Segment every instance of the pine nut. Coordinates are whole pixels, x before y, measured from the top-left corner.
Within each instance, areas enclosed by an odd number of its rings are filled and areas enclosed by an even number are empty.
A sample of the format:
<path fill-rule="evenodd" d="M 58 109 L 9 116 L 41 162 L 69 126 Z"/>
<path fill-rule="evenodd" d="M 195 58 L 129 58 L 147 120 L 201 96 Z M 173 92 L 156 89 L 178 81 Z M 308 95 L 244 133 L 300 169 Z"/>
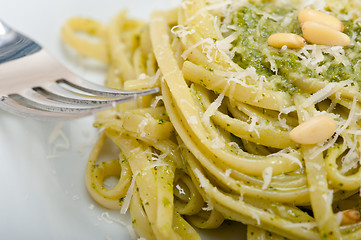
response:
<path fill-rule="evenodd" d="M 275 33 L 270 36 L 267 41 L 270 46 L 277 48 L 281 48 L 286 45 L 289 48 L 302 48 L 305 44 L 306 43 L 304 39 L 300 36 L 296 34 L 288 33 Z"/>
<path fill-rule="evenodd" d="M 299 13 L 298 18 L 298 20 L 300 24 L 302 24 L 308 21 L 315 22 L 325 26 L 327 26 L 341 32 L 343 32 L 344 28 L 344 24 L 339 20 L 335 17 L 325 13 L 316 10 L 310 9 L 304 9 Z"/>
<path fill-rule="evenodd" d="M 312 22 L 305 22 L 302 26 L 303 37 L 307 40 L 306 41 L 312 44 L 324 45 L 331 46 L 346 46 L 350 44 L 350 39 L 347 35 L 343 33 L 318 23 Z"/>
<path fill-rule="evenodd" d="M 361 217 L 359 211 L 355 209 L 347 209 L 349 210 L 345 210 L 342 212 L 342 216 L 341 225 L 346 225 L 353 224 L 359 221 Z"/>
<path fill-rule="evenodd" d="M 335 121 L 331 116 L 327 115 L 319 115 L 308 120 L 302 123 L 290 131 L 289 135 L 292 140 L 297 143 L 304 144 L 315 144 L 322 143 L 333 135 L 336 129 L 337 125 Z"/>

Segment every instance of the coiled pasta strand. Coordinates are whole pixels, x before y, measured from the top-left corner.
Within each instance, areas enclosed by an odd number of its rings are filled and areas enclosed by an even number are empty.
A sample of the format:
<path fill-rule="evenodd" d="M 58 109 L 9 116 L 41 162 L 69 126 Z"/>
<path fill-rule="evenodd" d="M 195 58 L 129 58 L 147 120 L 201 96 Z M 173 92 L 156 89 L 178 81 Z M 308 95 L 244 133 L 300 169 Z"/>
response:
<path fill-rule="evenodd" d="M 154 12 L 149 23 L 127 18 L 125 11 L 113 19 L 108 28 L 94 21 L 74 19 L 66 23 L 63 32 L 64 40 L 84 55 L 109 63 L 106 85 L 116 88 L 141 89 L 157 86 L 162 87 L 159 95 L 142 97 L 133 102 L 120 105 L 98 114 L 95 126 L 105 131 L 93 149 L 86 172 L 88 190 L 96 201 L 106 207 L 125 211 L 130 203 L 132 223 L 139 235 L 148 239 L 200 239 L 192 225 L 199 228 L 218 228 L 226 218 L 248 224 L 248 239 L 255 239 L 262 236 L 272 239 L 360 239 L 361 224 L 341 226 L 336 212 L 351 208 L 361 209 L 360 204 L 354 198 L 360 187 L 360 166 L 346 168 L 343 163 L 346 154 L 359 148 L 360 141 L 358 132 L 354 130 L 360 128 L 358 119 L 360 95 L 356 86 L 348 82 L 330 83 L 313 78 L 300 78 L 291 74 L 289 80 L 301 91 L 293 94 L 276 90 L 272 82 L 265 81 L 253 72 L 238 66 L 220 46 L 229 35 L 222 36 L 218 25 L 221 20 L 210 0 L 185 0 L 177 10 Z M 290 139 L 289 130 L 321 112 L 333 115 L 340 123 L 333 137 L 321 145 L 301 146 Z M 107 138 L 118 146 L 120 153 L 114 160 L 99 163 L 100 151 Z M 103 188 L 103 180 L 112 175 L 119 176 L 119 183 L 112 189 Z M 97 45 L 76 35 L 78 30 L 100 38 Z M 95 49 L 87 51 L 78 45 L 84 42 L 87 47 Z M 328 1 L 331 10 L 339 3 Z M 226 6 L 234 4 L 231 0 Z"/>

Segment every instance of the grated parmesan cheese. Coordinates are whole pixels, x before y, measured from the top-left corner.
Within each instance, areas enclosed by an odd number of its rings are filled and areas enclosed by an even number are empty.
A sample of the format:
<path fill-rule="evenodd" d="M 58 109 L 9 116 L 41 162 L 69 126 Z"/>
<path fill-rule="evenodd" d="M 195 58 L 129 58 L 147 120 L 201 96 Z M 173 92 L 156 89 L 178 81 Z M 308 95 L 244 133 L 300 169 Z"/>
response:
<path fill-rule="evenodd" d="M 199 180 L 200 182 L 200 186 L 204 188 L 206 188 L 210 187 L 210 185 L 206 178 L 203 175 L 198 168 L 197 168 L 193 170 L 194 173 Z M 207 207 L 203 208 L 202 209 L 206 211 L 210 211 L 213 210 L 213 205 L 211 201 L 212 200 L 207 200 L 206 203 L 207 203 Z"/>
<path fill-rule="evenodd" d="M 157 162 L 162 162 L 163 164 L 163 160 L 169 155 L 169 152 L 165 152 L 161 154 L 160 155 L 156 153 L 150 153 L 152 154 L 152 158 L 151 159 Z"/>
<path fill-rule="evenodd" d="M 121 220 L 121 219 L 110 216 L 109 212 L 102 212 L 99 218 L 97 218 L 101 221 L 103 221 L 109 224 L 118 223 L 125 227 L 126 227 L 131 238 L 131 239 L 135 240 L 139 238 L 138 237 L 134 229 L 131 224 L 127 224 L 126 222 Z"/>
<path fill-rule="evenodd" d="M 209 122 L 211 116 L 213 116 L 222 103 L 222 102 L 224 98 L 224 93 L 220 94 L 219 95 L 214 102 L 213 101 L 204 113 L 201 120 L 205 123 Z"/>
<path fill-rule="evenodd" d="M 148 121 L 148 119 L 144 119 L 144 121 L 143 119 L 139 125 L 138 124 L 138 128 L 137 130 L 141 137 L 146 137 L 145 128 L 148 124 L 149 119 Z"/>
<path fill-rule="evenodd" d="M 218 16 L 215 16 L 213 22 L 214 28 L 216 32 L 217 38 L 219 39 L 223 39 L 223 36 L 220 30 L 219 25 L 219 20 Z"/>
<path fill-rule="evenodd" d="M 251 132 L 255 132 L 258 138 L 260 137 L 260 135 L 258 131 L 255 127 L 259 119 L 257 116 L 250 116 L 251 123 L 249 125 L 248 131 Z"/>
<path fill-rule="evenodd" d="M 324 61 L 326 55 L 333 56 L 333 61 L 337 64 L 341 63 L 345 66 L 349 66 L 351 64 L 345 53 L 345 49 L 340 46 L 333 46 L 315 45 L 311 45 L 307 44 L 296 53 L 301 60 L 301 64 L 306 67 L 315 70 L 316 74 L 321 74 L 321 73 L 325 74 L 332 63 L 331 61 Z"/>
<path fill-rule="evenodd" d="M 112 224 L 113 222 L 111 219 L 111 218 L 108 212 L 102 212 L 99 218 L 97 218 L 101 221 L 103 221 L 109 224 Z"/>
<path fill-rule="evenodd" d="M 306 8 L 312 8 L 317 10 L 321 10 L 325 8 L 326 4 L 326 1 L 324 0 L 307 0 L 300 2 L 302 3 L 301 5 L 301 9 Z"/>
<path fill-rule="evenodd" d="M 281 117 L 281 113 L 279 113 L 278 116 L 278 122 L 280 126 L 281 127 L 287 130 L 291 130 L 292 129 L 287 123 L 286 119 Z"/>
<path fill-rule="evenodd" d="M 311 150 L 312 153 L 310 157 L 313 158 L 320 154 L 326 150 L 334 146 L 335 143 L 338 137 L 349 127 L 351 123 L 355 121 L 355 116 L 357 116 L 356 110 L 356 106 L 357 100 L 355 97 L 352 102 L 348 118 L 347 119 L 344 123 L 340 122 L 338 122 L 338 126 L 335 132 L 335 134 L 332 138 L 322 145 L 321 146 L 317 146 L 312 149 Z M 346 167 L 348 166 L 344 166 L 342 167 Z"/>
<path fill-rule="evenodd" d="M 173 27 L 172 26 L 171 32 L 177 36 L 178 37 L 182 39 L 186 37 L 188 35 L 190 35 L 196 32 L 195 31 L 194 29 L 190 30 L 189 31 L 189 27 L 181 25 L 177 25 Z"/>
<path fill-rule="evenodd" d="M 330 205 L 328 206 L 332 205 L 333 199 L 333 190 L 328 190 L 328 192 L 321 195 L 327 205 Z"/>
<path fill-rule="evenodd" d="M 184 51 L 181 56 L 185 61 L 191 53 L 191 52 L 199 46 L 203 45 L 205 43 L 212 44 L 215 42 L 212 39 L 208 38 L 204 39 L 203 39 L 200 41 L 191 46 Z"/>
<path fill-rule="evenodd" d="M 335 93 L 337 89 L 335 88 L 336 84 L 334 83 L 329 83 L 331 84 L 327 84 L 326 86 L 310 96 L 311 97 L 307 98 L 301 106 L 302 108 L 306 108 L 310 106 L 318 103 L 332 95 L 334 93 Z"/>
<path fill-rule="evenodd" d="M 263 182 L 262 190 L 263 190 L 267 189 L 270 185 L 272 178 L 273 173 L 273 169 L 272 167 L 268 167 L 263 170 L 262 175 L 264 183 Z"/>
<path fill-rule="evenodd" d="M 254 212 L 252 212 L 251 215 L 252 218 L 256 220 L 258 226 L 259 225 L 261 224 L 260 217 Z"/>
<path fill-rule="evenodd" d="M 203 175 L 198 168 L 197 168 L 193 170 L 195 174 L 198 178 L 200 182 L 200 186 L 204 188 L 206 188 L 209 184 L 206 179 Z"/>
<path fill-rule="evenodd" d="M 301 167 L 299 168 L 303 168 L 303 165 L 299 158 L 296 157 L 291 154 L 296 152 L 297 151 L 291 148 L 286 148 L 284 149 L 283 149 L 278 152 L 268 155 L 269 157 L 272 156 L 281 156 L 286 158 L 296 163 Z"/>
<path fill-rule="evenodd" d="M 216 42 L 216 46 L 219 51 L 223 52 L 231 58 L 235 57 L 234 56 L 234 50 L 232 53 L 231 50 L 233 47 L 232 42 L 236 40 L 238 38 L 238 34 L 235 32 L 233 33 L 227 37 L 221 40 L 219 40 Z"/>
<path fill-rule="evenodd" d="M 131 183 L 128 189 L 121 208 L 120 211 L 121 214 L 125 214 L 127 211 L 129 207 L 132 196 L 134 190 L 135 184 L 135 180 L 136 176 L 141 172 L 138 171 L 133 174 Z"/>
<path fill-rule="evenodd" d="M 73 195 L 72 200 L 74 200 L 75 201 L 80 199 L 80 196 L 78 194 L 74 194 L 76 195 Z"/>
<path fill-rule="evenodd" d="M 153 108 L 155 108 L 161 100 L 162 101 L 163 101 L 163 97 L 161 96 L 156 96 L 154 100 L 153 101 L 150 106 Z"/>
<path fill-rule="evenodd" d="M 262 50 L 263 54 L 265 54 L 267 58 L 267 60 L 270 64 L 270 68 L 272 72 L 276 75 L 277 75 L 278 71 L 278 67 L 276 62 L 274 58 L 271 56 L 271 52 L 270 52 L 269 48 L 263 48 Z"/>
<path fill-rule="evenodd" d="M 225 173 L 224 171 L 224 176 L 226 177 L 230 177 L 230 175 L 232 171 L 232 169 L 226 169 Z"/>
<path fill-rule="evenodd" d="M 147 167 L 137 171 L 133 173 L 132 180 L 130 185 L 127 191 L 126 196 L 124 199 L 120 212 L 121 214 L 125 214 L 127 211 L 129 207 L 133 192 L 135 185 L 136 178 L 140 173 L 141 175 L 143 171 L 155 168 L 156 167 L 165 166 L 169 166 L 168 164 L 162 161 L 159 161 L 159 158 L 158 161 L 159 162 L 156 162 Z"/>
<path fill-rule="evenodd" d="M 66 150 L 70 148 L 70 141 L 62 129 L 64 125 L 64 123 L 62 122 L 58 122 L 60 123 L 57 123 L 50 135 L 48 139 L 48 143 L 51 147 L 52 145 L 52 154 L 47 157 L 49 158 L 54 158 L 58 156 L 58 150 Z"/>
<path fill-rule="evenodd" d="M 212 202 L 210 201 L 206 201 L 207 207 L 203 207 L 202 210 L 207 211 L 212 211 L 214 209 L 213 206 Z"/>
<path fill-rule="evenodd" d="M 304 222 L 300 223 L 295 223 L 285 224 L 284 227 L 289 228 L 298 228 L 300 227 L 305 229 L 310 230 L 317 227 L 318 226 L 316 222 Z"/>
<path fill-rule="evenodd" d="M 338 224 L 339 225 L 340 225 L 343 218 L 343 212 L 341 211 L 339 212 L 338 212 L 335 214 L 336 220 Z"/>
<path fill-rule="evenodd" d="M 280 110 L 280 113 L 289 114 L 291 112 L 296 111 L 296 107 L 294 106 L 289 106 L 291 107 L 284 108 Z"/>
<path fill-rule="evenodd" d="M 360 154 L 357 150 L 357 140 L 355 135 L 353 140 L 347 140 L 345 141 L 347 145 L 350 148 L 346 155 L 341 159 L 342 167 L 340 171 L 343 174 L 347 173 L 348 171 L 352 169 L 357 168 L 359 162 Z M 345 140 L 345 136 L 344 139 Z"/>

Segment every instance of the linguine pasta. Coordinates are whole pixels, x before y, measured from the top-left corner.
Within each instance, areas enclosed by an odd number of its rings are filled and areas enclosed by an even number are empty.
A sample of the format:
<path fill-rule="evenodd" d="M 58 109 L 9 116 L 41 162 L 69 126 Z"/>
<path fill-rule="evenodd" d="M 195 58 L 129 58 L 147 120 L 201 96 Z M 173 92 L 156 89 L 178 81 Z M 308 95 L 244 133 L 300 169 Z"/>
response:
<path fill-rule="evenodd" d="M 86 169 L 86 186 L 93 199 L 106 208 L 119 209 L 121 213 L 130 212 L 132 223 L 140 237 L 147 239 L 200 239 L 196 228 L 210 229 L 217 228 L 227 219 L 247 225 L 247 239 L 361 239 L 361 223 L 357 220 L 348 224 L 341 224 L 345 210 L 359 209 L 361 177 L 360 160 L 360 118 L 359 67 L 361 8 L 355 1 L 288 1 L 184 0 L 177 9 L 153 12 L 148 23 L 128 17 L 124 11 L 105 25 L 93 20 L 82 18 L 69 18 L 62 30 L 63 40 L 84 56 L 94 58 L 109 65 L 105 84 L 109 87 L 131 90 L 160 87 L 161 93 L 143 97 L 99 113 L 94 125 L 102 130 L 102 135 L 92 150 Z M 276 48 L 267 45 L 267 37 L 275 31 L 303 35 L 296 14 L 304 8 L 313 8 L 333 15 L 345 23 L 345 32 L 352 41 L 347 47 L 307 44 L 300 49 Z M 289 132 L 301 123 L 321 114 L 329 115 L 336 121 L 337 127 L 331 138 L 316 144 L 299 144 L 290 139 Z M 119 157 L 110 161 L 98 161 L 102 146 L 109 140 L 119 148 Z M 110 176 L 120 177 L 118 182 L 111 190 L 104 187 L 103 181 Z M 84 37 L 79 32 L 94 36 L 97 42 Z"/>

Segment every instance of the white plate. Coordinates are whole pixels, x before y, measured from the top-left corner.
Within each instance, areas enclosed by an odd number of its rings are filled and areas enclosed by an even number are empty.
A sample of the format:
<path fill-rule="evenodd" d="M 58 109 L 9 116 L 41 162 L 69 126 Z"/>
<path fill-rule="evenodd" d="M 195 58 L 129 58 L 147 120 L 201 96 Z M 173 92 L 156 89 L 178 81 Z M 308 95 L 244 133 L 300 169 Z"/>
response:
<path fill-rule="evenodd" d="M 44 122 L 17 117 L 0 110 L 0 239 L 119 239 L 132 239 L 128 230 L 114 219 L 118 219 L 129 223 L 129 217 L 120 215 L 118 211 L 112 211 L 99 207 L 87 194 L 84 184 L 84 169 L 90 149 L 96 138 L 96 132 L 92 126 L 93 118 L 89 117 L 65 122 Z M 42 45 L 69 68 L 90 80 L 98 82 L 104 79 L 103 67 L 90 70 L 84 65 L 78 64 L 66 55 L 59 36 L 61 26 L 69 17 L 77 15 L 91 17 L 106 22 L 124 8 L 128 8 L 131 16 L 148 19 L 151 9 L 162 9 L 176 6 L 179 1 L 175 0 L 77 0 L 61 0 L 57 1 L 41 0 L 1 0 L 0 9 L 0 18 L 16 29 L 33 38 Z M 239 231 L 229 231 L 229 226 L 225 225 L 223 231 L 215 230 L 204 233 L 206 239 L 230 239 L 232 235 L 239 240 Z M 54 142 L 50 142 L 55 128 L 60 128 L 66 137 L 58 134 Z M 114 218 L 112 221 L 108 216 Z"/>

